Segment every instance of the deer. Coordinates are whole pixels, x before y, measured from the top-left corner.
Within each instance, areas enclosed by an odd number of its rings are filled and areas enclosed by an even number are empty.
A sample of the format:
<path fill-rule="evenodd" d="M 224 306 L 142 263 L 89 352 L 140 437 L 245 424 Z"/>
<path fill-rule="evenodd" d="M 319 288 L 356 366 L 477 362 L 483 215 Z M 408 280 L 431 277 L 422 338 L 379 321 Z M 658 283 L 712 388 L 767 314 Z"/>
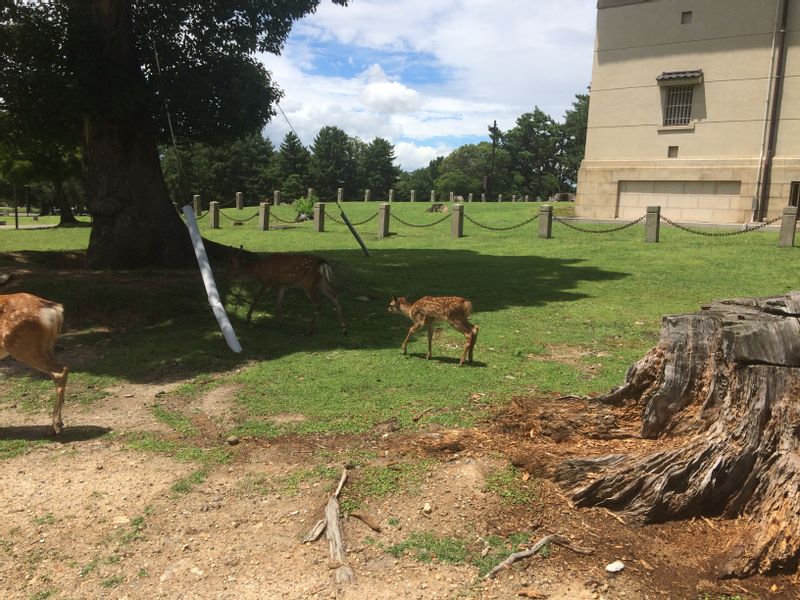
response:
<path fill-rule="evenodd" d="M 427 329 L 428 348 L 426 359 L 430 359 L 432 355 L 432 340 L 435 324 L 439 321 L 445 321 L 466 336 L 466 341 L 464 349 L 459 365 L 463 365 L 468 356 L 469 363 L 473 363 L 473 351 L 477 338 L 479 327 L 472 324 L 468 320 L 472 312 L 472 304 L 470 300 L 457 296 L 425 296 L 414 302 L 408 301 L 406 297 L 398 297 L 392 296 L 388 309 L 389 313 L 406 315 L 413 323 L 401 347 L 403 354 L 407 353 L 407 345 L 412 335 L 425 325 Z"/>
<path fill-rule="evenodd" d="M 54 358 L 54 352 L 56 340 L 61 331 L 63 320 L 63 307 L 59 304 L 28 293 L 0 294 L 0 360 L 9 355 L 24 364 L 50 376 L 56 386 L 56 396 L 52 418 L 51 430 L 54 435 L 60 435 L 63 430 L 62 411 L 68 374 L 68 368 Z M 8 279 L 5 277 L 1 283 Z"/>
<path fill-rule="evenodd" d="M 316 255 L 299 253 L 272 253 L 262 257 L 254 253 L 246 251 L 241 248 L 231 256 L 231 274 L 248 276 L 260 282 L 260 287 L 256 294 L 247 314 L 246 321 L 250 323 L 255 306 L 272 287 L 278 287 L 277 314 L 279 326 L 282 320 L 282 305 L 286 287 L 302 287 L 315 309 L 306 335 L 313 334 L 321 307 L 320 293 L 325 296 L 334 304 L 343 334 L 347 335 L 347 331 L 338 297 L 333 287 L 333 270 L 327 260 Z"/>

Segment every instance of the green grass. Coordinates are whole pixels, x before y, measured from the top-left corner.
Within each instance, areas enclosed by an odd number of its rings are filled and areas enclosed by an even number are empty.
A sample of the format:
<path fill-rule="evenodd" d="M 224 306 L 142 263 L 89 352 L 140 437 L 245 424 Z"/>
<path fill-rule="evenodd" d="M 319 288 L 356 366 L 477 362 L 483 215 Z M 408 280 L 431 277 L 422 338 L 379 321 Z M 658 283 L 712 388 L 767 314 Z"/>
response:
<path fill-rule="evenodd" d="M 48 443 L 47 441 L 30 441 L 22 439 L 18 440 L 14 439 L 9 439 L 5 440 L 0 440 L 0 461 L 9 459 L 23 454 L 33 447 Z"/>
<path fill-rule="evenodd" d="M 256 286 L 255 281 L 231 281 L 219 267 L 217 283 L 244 351 L 241 355 L 230 353 L 212 316 L 196 271 L 98 273 L 72 267 L 79 263 L 49 253 L 83 249 L 89 228 L 6 231 L 0 236 L 0 271 L 23 267 L 22 258 L 6 253 L 28 249 L 24 260 L 56 270 L 69 262 L 70 277 L 53 277 L 53 270 L 25 275 L 24 289 L 64 303 L 68 330 L 60 341 L 69 350 L 85 350 L 71 370 L 65 417 L 69 426 L 69 403 L 102 400 L 103 389 L 124 382 L 214 381 L 214 385 L 236 385 L 232 397 L 241 418 L 234 428 L 240 436 L 271 437 L 288 433 L 361 434 L 391 417 L 405 430 L 436 425 L 471 426 L 516 394 L 551 395 L 600 393 L 622 383 L 626 369 L 657 343 L 662 315 L 696 311 L 714 298 L 775 295 L 797 288 L 797 250 L 778 248 L 776 230 L 714 239 L 664 227 L 658 244 L 645 244 L 642 225 L 612 234 L 584 234 L 553 223 L 553 239 L 539 239 L 536 222 L 505 232 L 487 231 L 465 221 L 465 238 L 451 239 L 449 221 L 428 228 L 410 228 L 392 219 L 391 237 L 376 239 L 376 220 L 358 228 L 372 255 L 366 258 L 346 228 L 328 219 L 325 233 L 314 234 L 309 222 L 261 233 L 255 220 L 235 228 L 224 218 L 220 230 L 210 230 L 208 217 L 199 222 L 208 239 L 265 253 L 266 251 L 313 251 L 331 260 L 350 335 L 342 336 L 327 300 L 313 336 L 304 336 L 312 308 L 300 289 L 287 290 L 283 327 L 276 327 L 274 294 L 258 304 L 250 326 L 243 321 Z M 407 357 L 398 350 L 411 322 L 385 311 L 390 295 L 456 294 L 471 298 L 480 330 L 475 365 L 456 366 L 464 338 L 445 325 L 434 338 L 433 360 L 424 360 L 425 334 L 412 338 Z M 516 225 L 539 210 L 539 204 L 471 204 L 465 210 L 474 220 L 493 227 Z M 0 393 L 17 397 L 28 392 L 32 408 L 44 411 L 52 396 L 51 383 L 35 376 L 12 376 L 0 383 Z M 440 217 L 426 212 L 427 203 L 399 203 L 391 207 L 404 221 L 429 224 Z M 343 205 L 355 223 L 376 213 L 377 205 L 354 202 Z M 194 402 L 210 388 L 204 382 L 186 385 L 175 394 Z M 185 415 L 161 413 L 183 435 L 195 436 Z M 290 219 L 291 206 L 273 207 L 273 214 Z M 226 213 L 246 218 L 257 209 Z M 329 215 L 341 218 L 335 205 L 327 205 Z M 410 418 L 431 408 L 417 423 Z"/>
<path fill-rule="evenodd" d="M 499 496 L 502 502 L 509 505 L 528 505 L 536 499 L 534 488 L 535 480 L 522 481 L 522 471 L 509 464 L 507 467 L 501 470 L 494 470 L 486 477 L 485 490 L 493 493 Z"/>
<path fill-rule="evenodd" d="M 392 494 L 403 492 L 414 494 L 425 474 L 434 463 L 428 459 L 424 461 L 395 463 L 389 466 L 367 466 L 354 472 L 350 484 L 342 491 L 342 511 L 349 512 L 360 507 L 364 501 L 384 498 Z"/>
<path fill-rule="evenodd" d="M 197 434 L 198 430 L 192 423 L 191 419 L 178 411 L 171 411 L 165 408 L 161 405 L 156 405 L 151 408 L 156 419 L 164 423 L 176 431 L 186 436 L 193 436 Z"/>

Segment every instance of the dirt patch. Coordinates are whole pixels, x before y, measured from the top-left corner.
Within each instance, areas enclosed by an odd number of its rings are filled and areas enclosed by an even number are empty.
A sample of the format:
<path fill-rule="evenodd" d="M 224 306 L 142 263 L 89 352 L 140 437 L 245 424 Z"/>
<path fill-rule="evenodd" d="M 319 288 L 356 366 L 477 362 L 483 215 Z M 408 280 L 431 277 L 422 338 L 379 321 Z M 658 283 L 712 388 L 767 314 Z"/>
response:
<path fill-rule="evenodd" d="M 705 556 L 740 535 L 736 522 L 699 519 L 646 527 L 635 526 L 602 509 L 574 509 L 550 478 L 555 466 L 566 457 L 628 450 L 643 441 L 623 436 L 630 428 L 630 416 L 615 411 L 589 417 L 579 399 L 519 398 L 480 427 L 455 430 L 425 430 L 409 434 L 388 426 L 363 436 L 288 436 L 272 440 L 243 438 L 237 446 L 226 446 L 220 435 L 235 418 L 235 385 L 214 388 L 187 411 L 207 444 L 221 446 L 232 456 L 228 464 L 201 464 L 179 461 L 172 455 L 132 450 L 121 433 L 148 431 L 167 438 L 175 433 L 152 415 L 154 403 L 177 409 L 158 394 L 171 389 L 162 385 L 129 385 L 108 390 L 111 395 L 90 406 L 67 406 L 67 443 L 50 443 L 0 463 L 0 590 L 3 598 L 25 599 L 50 593 L 50 598 L 269 598 L 424 599 L 435 598 L 510 599 L 523 592 L 553 599 L 696 598 L 700 592 L 755 598 L 796 598 L 796 581 L 789 577 L 759 577 L 744 581 L 717 581 Z M 373 515 L 382 528 L 377 533 L 355 518 L 344 519 L 349 564 L 356 574 L 354 583 L 337 587 L 332 581 L 326 541 L 303 545 L 299 541 L 319 518 L 336 479 L 312 474 L 324 469 L 336 473 L 355 456 L 361 456 L 344 491 L 353 490 L 368 468 L 427 462 L 419 479 L 384 497 L 363 499 L 361 509 Z M 480 579 L 474 561 L 494 538 L 509 539 L 523 532 L 532 541 L 557 532 L 594 551 L 586 557 L 554 545 L 547 553 L 522 561 L 489 582 Z M 411 550 L 396 556 L 387 551 L 418 534 L 429 534 L 461 542 L 471 558 L 451 564 L 437 555 L 427 562 L 416 561 Z M 534 499 L 523 504 L 508 503 L 487 485 L 495 473 L 507 470 L 510 461 L 529 474 Z M 116 436 L 68 436 L 78 422 L 87 427 L 112 427 Z M 24 416 L 23 423 L 47 423 L 46 411 Z M 614 576 L 604 566 L 619 559 L 626 567 Z M 0 416 L 5 424 L 20 416 L 5 408 Z M 282 422 L 296 422 L 302 415 L 278 415 Z"/>

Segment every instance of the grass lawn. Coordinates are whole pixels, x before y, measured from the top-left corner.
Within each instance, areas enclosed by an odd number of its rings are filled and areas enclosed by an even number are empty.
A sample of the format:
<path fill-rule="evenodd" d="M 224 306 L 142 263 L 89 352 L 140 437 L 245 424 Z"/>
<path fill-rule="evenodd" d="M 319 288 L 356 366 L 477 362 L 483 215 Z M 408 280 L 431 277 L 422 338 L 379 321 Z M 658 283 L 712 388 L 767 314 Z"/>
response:
<path fill-rule="evenodd" d="M 449 221 L 427 228 L 413 228 L 392 219 L 390 237 L 378 241 L 376 219 L 358 227 L 373 256 L 366 258 L 346 228 L 328 218 L 325 233 L 314 234 L 311 222 L 288 225 L 273 219 L 270 232 L 258 231 L 256 218 L 239 227 L 223 217 L 220 230 L 210 230 L 208 217 L 199 220 L 206 238 L 256 251 L 310 251 L 331 260 L 350 335 L 343 337 L 327 300 L 314 336 L 303 336 L 312 309 L 301 289 L 287 291 L 282 329 L 273 320 L 274 293 L 257 307 L 251 326 L 243 323 L 256 283 L 231 281 L 220 267 L 217 281 L 245 352 L 232 355 L 220 337 L 197 272 L 143 272 L 97 273 L 62 265 L 47 251 L 82 250 L 87 246 L 89 228 L 80 228 L 0 232 L 0 270 L 30 268 L 9 252 L 38 251 L 24 256 L 34 264 L 30 275 L 22 276 L 25 289 L 65 304 L 67 318 L 66 348 L 87 350 L 71 376 L 67 402 L 98 400 L 103 388 L 120 381 L 188 381 L 173 394 L 191 401 L 215 386 L 232 383 L 244 416 L 237 430 L 258 436 L 289 432 L 363 432 L 376 423 L 395 416 L 402 427 L 413 428 L 412 416 L 428 408 L 430 420 L 445 425 L 469 425 L 481 417 L 487 407 L 508 401 L 514 395 L 584 394 L 604 391 L 622 382 L 626 369 L 658 341 L 661 315 L 693 311 L 714 298 L 780 294 L 797 288 L 797 250 L 777 248 L 777 230 L 714 238 L 662 227 L 660 244 L 645 244 L 643 224 L 612 234 L 587 234 L 553 223 L 553 240 L 538 239 L 538 222 L 498 233 L 465 222 L 465 238 L 451 239 Z M 411 322 L 385 312 L 391 294 L 418 297 L 422 295 L 464 295 L 472 300 L 475 310 L 473 321 L 481 327 L 473 366 L 457 367 L 464 338 L 446 325 L 434 340 L 434 359 L 425 362 L 425 332 L 412 339 L 407 357 L 398 350 Z M 467 204 L 466 213 L 480 223 L 497 227 L 514 225 L 537 213 L 539 204 Z M 50 382 L 36 376 L 8 378 L 3 384 L 6 393 L 35 403 L 49 400 Z M 393 205 L 391 210 L 407 222 L 422 224 L 438 220 L 442 215 L 426 213 L 427 203 Z M 361 222 L 377 212 L 377 204 L 352 203 L 344 204 L 351 221 Z M 303 414 L 305 419 L 277 425 L 269 418 L 282 413 Z M 273 214 L 287 221 L 294 216 L 291 206 L 273 207 Z M 249 218 L 257 209 L 223 210 L 231 218 Z M 340 219 L 336 205 L 327 205 L 328 215 Z"/>

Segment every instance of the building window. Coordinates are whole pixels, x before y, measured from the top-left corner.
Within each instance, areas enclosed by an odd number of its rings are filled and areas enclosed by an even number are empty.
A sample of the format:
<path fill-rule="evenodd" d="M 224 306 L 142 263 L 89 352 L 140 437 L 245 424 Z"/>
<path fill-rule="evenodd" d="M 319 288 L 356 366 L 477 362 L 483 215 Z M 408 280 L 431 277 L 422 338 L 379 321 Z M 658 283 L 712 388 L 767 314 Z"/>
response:
<path fill-rule="evenodd" d="M 789 206 L 792 206 L 796 207 L 800 206 L 800 182 L 796 181 L 791 182 L 789 202 Z"/>
<path fill-rule="evenodd" d="M 681 14 L 681 24 L 688 24 L 692 22 L 692 11 L 683 11 Z"/>
<path fill-rule="evenodd" d="M 666 97 L 664 109 L 664 126 L 677 126 L 686 125 L 690 124 L 693 93 L 694 85 L 677 85 L 666 87 Z"/>
<path fill-rule="evenodd" d="M 676 158 L 678 157 L 678 153 L 679 147 L 677 146 L 669 146 L 668 149 L 668 158 Z"/>

